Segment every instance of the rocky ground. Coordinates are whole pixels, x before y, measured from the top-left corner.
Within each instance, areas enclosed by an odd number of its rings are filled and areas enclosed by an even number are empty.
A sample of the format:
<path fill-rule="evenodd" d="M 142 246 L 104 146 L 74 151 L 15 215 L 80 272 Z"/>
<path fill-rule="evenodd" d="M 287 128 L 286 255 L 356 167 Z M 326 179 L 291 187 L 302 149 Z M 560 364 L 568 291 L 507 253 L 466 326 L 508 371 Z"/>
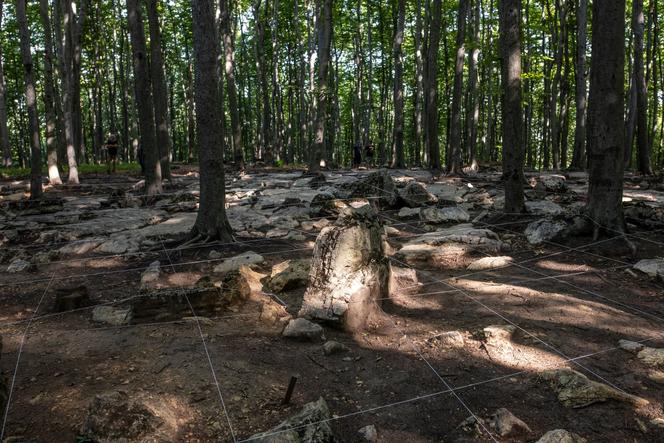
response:
<path fill-rule="evenodd" d="M 378 441 L 382 442 L 487 441 L 569 442 L 663 441 L 664 432 L 664 187 L 661 181 L 626 177 L 625 205 L 630 235 L 616 239 L 592 239 L 592 222 L 583 213 L 588 178 L 583 174 L 528 176 L 528 215 L 503 215 L 499 173 L 489 171 L 463 178 L 433 178 L 427 171 L 334 171 L 311 177 L 296 171 L 257 170 L 227 177 L 228 216 L 238 239 L 234 244 L 182 242 L 195 220 L 198 196 L 197 172 L 181 167 L 159 198 L 143 198 L 140 179 L 131 175 L 85 176 L 80 186 L 47 190 L 48 200 L 35 204 L 25 199 L 25 181 L 0 183 L 0 370 L 0 412 L 9 411 L 0 434 L 12 442 L 91 441 Z M 389 266 L 389 288 L 376 300 L 381 316 L 368 317 L 363 328 L 346 328 L 333 316 L 311 323 L 309 280 L 316 238 L 339 227 L 338 214 L 370 204 L 377 210 L 383 244 L 378 248 Z M 340 245 L 335 260 L 360 260 L 352 249 Z M 295 383 L 291 400 L 283 404 L 291 382 Z"/>

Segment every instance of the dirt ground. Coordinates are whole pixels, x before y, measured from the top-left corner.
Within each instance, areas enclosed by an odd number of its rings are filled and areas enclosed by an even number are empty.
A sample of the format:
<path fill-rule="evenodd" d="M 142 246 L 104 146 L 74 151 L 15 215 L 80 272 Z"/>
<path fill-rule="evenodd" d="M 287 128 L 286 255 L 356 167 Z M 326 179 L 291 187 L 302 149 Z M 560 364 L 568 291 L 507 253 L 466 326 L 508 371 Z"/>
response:
<path fill-rule="evenodd" d="M 259 238 L 244 226 L 235 244 L 194 245 L 175 251 L 172 232 L 123 253 L 91 251 L 71 257 L 56 254 L 23 273 L 6 273 L 7 265 L 18 255 L 32 262 L 70 243 L 111 233 L 77 230 L 77 225 L 92 222 L 105 210 L 123 208 L 128 197 L 138 209 L 160 208 L 168 219 L 195 211 L 196 171 L 180 168 L 166 192 L 178 196 L 163 204 L 139 198 L 138 176 L 83 176 L 82 185 L 47 190 L 49 199 L 66 199 L 71 220 L 60 206 L 53 210 L 60 222 L 39 217 L 50 208 L 31 208 L 16 202 L 23 182 L 1 183 L 0 218 L 2 261 L 0 276 L 0 335 L 3 339 L 0 368 L 13 386 L 3 436 L 22 438 L 9 441 L 76 442 L 90 403 L 97 394 L 118 390 L 152 399 L 168 408 L 180 442 L 241 441 L 271 428 L 322 396 L 334 414 L 329 423 L 339 441 L 359 441 L 357 429 L 374 424 L 381 442 L 492 441 L 487 434 L 460 425 L 472 414 L 488 419 L 498 408 L 507 408 L 530 427 L 531 433 L 498 441 L 535 441 L 548 431 L 561 428 L 579 434 L 591 442 L 663 442 L 664 387 L 635 356 L 617 347 L 620 339 L 645 342 L 649 347 L 664 348 L 664 284 L 630 269 L 639 260 L 664 256 L 664 226 L 630 224 L 630 240 L 638 249 L 634 257 L 621 238 L 596 244 L 590 236 L 577 236 L 533 247 L 522 236 L 527 225 L 538 217 L 505 218 L 489 207 L 466 206 L 472 219 L 482 215 L 474 226 L 489 228 L 511 243 L 512 265 L 499 270 L 468 272 L 466 266 L 485 255 L 478 252 L 457 256 L 437 265 L 416 267 L 420 285 L 382 302 L 387 322 L 353 335 L 325 324 L 325 337 L 347 345 L 349 352 L 325 357 L 320 342 L 290 341 L 281 337 L 281 328 L 261 323 L 257 307 L 247 304 L 201 322 L 187 320 L 110 326 L 92 322 L 91 309 L 100 304 L 121 305 L 128 297 L 140 297 L 141 272 L 154 260 L 162 262 L 162 287 L 177 288 L 192 285 L 226 258 L 251 250 L 266 257 L 256 269 L 269 274 L 272 266 L 286 260 L 310 258 L 318 230 L 291 229 L 302 235 L 289 238 Z M 650 401 L 645 407 L 610 401 L 575 409 L 563 406 L 541 375 L 542 371 L 566 367 Z M 251 171 L 244 177 L 229 176 L 230 207 L 255 208 L 297 197 L 306 208 L 308 201 L 277 172 Z M 394 225 L 387 241 L 396 249 L 430 229 L 420 220 L 397 220 L 397 208 L 381 213 L 386 225 Z M 90 299 L 89 307 L 61 313 L 54 312 L 55 290 L 86 286 Z M 481 331 L 489 325 L 517 325 L 510 347 L 490 347 Z M 439 179 L 444 183 L 501 193 L 497 173 L 476 178 Z M 301 306 L 304 287 L 278 295 L 294 317 Z M 463 346 L 449 346 L 439 338 L 448 331 L 459 331 L 464 338 Z M 291 405 L 281 405 L 291 376 L 299 377 Z M 267 192 L 234 187 L 245 179 Z M 583 178 L 572 200 L 583 201 Z M 247 220 L 249 215 L 238 212 L 236 220 Z M 241 206 L 252 198 L 254 207 Z M 350 173 L 334 172 L 343 178 Z"/>

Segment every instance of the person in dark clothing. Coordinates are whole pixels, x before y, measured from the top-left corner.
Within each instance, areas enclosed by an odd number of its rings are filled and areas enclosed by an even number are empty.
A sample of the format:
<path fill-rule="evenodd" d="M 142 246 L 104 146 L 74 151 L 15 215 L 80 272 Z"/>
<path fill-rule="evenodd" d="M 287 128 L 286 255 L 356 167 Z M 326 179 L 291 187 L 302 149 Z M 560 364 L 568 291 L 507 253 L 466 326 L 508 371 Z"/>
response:
<path fill-rule="evenodd" d="M 356 143 L 353 147 L 353 168 L 357 168 L 360 167 L 362 160 L 362 149 L 360 143 Z"/>
<path fill-rule="evenodd" d="M 104 146 L 107 152 L 107 168 L 108 174 L 115 173 L 116 171 L 117 159 L 119 146 L 118 142 L 118 138 L 117 134 L 110 133 Z"/>
<path fill-rule="evenodd" d="M 365 148 L 365 152 L 366 158 L 367 167 L 370 168 L 373 164 L 374 155 L 375 151 L 374 150 L 374 146 L 372 140 L 368 140 L 368 142 Z"/>

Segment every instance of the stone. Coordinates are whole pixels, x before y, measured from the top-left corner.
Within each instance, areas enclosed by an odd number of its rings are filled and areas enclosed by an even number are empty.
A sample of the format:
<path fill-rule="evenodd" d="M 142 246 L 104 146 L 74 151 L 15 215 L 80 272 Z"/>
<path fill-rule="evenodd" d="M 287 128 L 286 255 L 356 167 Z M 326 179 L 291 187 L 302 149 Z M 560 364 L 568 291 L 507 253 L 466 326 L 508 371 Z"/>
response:
<path fill-rule="evenodd" d="M 653 367 L 660 367 L 664 368 L 664 348 L 653 348 L 645 347 L 639 352 L 638 352 L 637 356 L 646 366 Z"/>
<path fill-rule="evenodd" d="M 323 351 L 326 356 L 337 354 L 349 351 L 349 348 L 343 344 L 332 340 L 326 342 L 323 346 Z"/>
<path fill-rule="evenodd" d="M 397 192 L 396 186 L 392 178 L 385 170 L 381 170 L 360 178 L 346 185 L 350 198 L 364 198 L 372 200 L 382 206 L 392 207 L 397 204 L 399 196 Z"/>
<path fill-rule="evenodd" d="M 509 266 L 514 262 L 513 258 L 508 256 L 501 256 L 497 257 L 485 257 L 475 261 L 468 266 L 466 270 L 473 271 L 484 271 L 497 269 Z"/>
<path fill-rule="evenodd" d="M 107 254 L 123 254 L 129 252 L 135 252 L 139 250 L 142 239 L 135 236 L 129 236 L 121 234 L 117 234 L 101 244 L 95 251 Z"/>
<path fill-rule="evenodd" d="M 437 203 L 438 201 L 437 197 L 431 193 L 421 184 L 415 181 L 410 181 L 403 189 L 399 191 L 399 196 L 406 206 L 413 208 L 417 208 L 419 207 Z"/>
<path fill-rule="evenodd" d="M 155 285 L 158 281 L 161 275 L 160 266 L 160 261 L 153 261 L 148 267 L 141 275 L 141 282 L 140 287 L 144 290 Z"/>
<path fill-rule="evenodd" d="M 535 189 L 540 192 L 563 193 L 567 191 L 568 187 L 566 181 L 566 177 L 561 175 L 551 174 L 542 175 L 535 179 Z"/>
<path fill-rule="evenodd" d="M 133 313 L 131 308 L 126 309 L 124 308 L 119 308 L 111 306 L 98 306 L 92 310 L 92 319 L 94 322 L 103 323 L 113 326 L 121 326 L 129 324 L 133 318 Z"/>
<path fill-rule="evenodd" d="M 449 331 L 433 336 L 426 341 L 431 345 L 439 345 L 445 348 L 463 348 L 465 344 L 465 338 L 463 334 L 459 331 Z"/>
<path fill-rule="evenodd" d="M 224 255 L 220 252 L 215 250 L 213 250 L 209 252 L 208 257 L 211 260 L 218 260 L 222 258 L 223 256 Z"/>
<path fill-rule="evenodd" d="M 378 433 L 376 427 L 373 425 L 368 425 L 358 430 L 358 434 L 361 439 L 366 442 L 371 443 L 378 443 Z"/>
<path fill-rule="evenodd" d="M 383 313 L 380 307 L 382 301 L 388 296 L 389 262 L 385 254 L 383 238 L 384 230 L 376 213 L 368 206 L 344 211 L 334 225 L 323 229 L 317 239 L 315 244 L 309 283 L 299 315 L 308 318 L 336 323 L 351 331 L 364 329 L 371 320 Z"/>
<path fill-rule="evenodd" d="M 547 220 L 548 219 L 542 219 L 529 224 L 524 232 L 524 234 L 531 245 L 540 245 L 546 242 L 555 240 L 560 238 L 567 229 L 567 225 L 563 222 Z"/>
<path fill-rule="evenodd" d="M 28 271 L 32 269 L 33 265 L 29 262 L 20 258 L 16 258 L 10 262 L 7 268 L 7 273 L 19 273 Z"/>
<path fill-rule="evenodd" d="M 88 291 L 86 286 L 79 286 L 72 288 L 61 288 L 55 289 L 55 295 L 54 312 L 66 312 L 76 310 L 88 305 L 90 302 Z"/>
<path fill-rule="evenodd" d="M 70 243 L 64 246 L 58 250 L 59 254 L 64 257 L 68 256 L 72 256 L 83 255 L 88 253 L 94 250 L 100 246 L 105 240 L 99 239 L 86 239 L 84 240 L 78 240 Z"/>
<path fill-rule="evenodd" d="M 500 408 L 495 412 L 491 418 L 491 425 L 499 436 L 504 437 L 513 437 L 526 435 L 532 432 L 528 425 L 505 408 Z"/>
<path fill-rule="evenodd" d="M 470 223 L 456 226 L 420 235 L 404 244 L 394 257 L 398 260 L 413 265 L 438 265 L 450 259 L 456 259 L 460 256 L 473 252 L 479 252 L 493 254 L 499 253 L 510 248 L 502 242 L 497 234 L 487 229 L 474 228 Z"/>
<path fill-rule="evenodd" d="M 283 337 L 300 340 L 311 341 L 320 340 L 323 335 L 323 327 L 304 318 L 298 318 L 290 321 L 282 333 Z"/>
<path fill-rule="evenodd" d="M 342 199 L 340 199 L 333 193 L 324 191 L 316 195 L 312 200 L 310 204 L 310 211 L 313 216 L 337 216 L 342 209 L 348 207 L 347 203 Z"/>
<path fill-rule="evenodd" d="M 536 215 L 545 216 L 555 216 L 563 214 L 564 212 L 563 208 L 557 204 L 547 200 L 542 200 L 540 201 L 529 201 L 525 203 L 526 209 L 528 213 Z"/>
<path fill-rule="evenodd" d="M 410 218 L 419 217 L 420 213 L 420 208 L 416 208 L 404 207 L 398 212 L 397 217 L 401 219 L 406 219 Z"/>
<path fill-rule="evenodd" d="M 640 343 L 627 340 L 619 340 L 619 347 L 624 350 L 635 354 L 642 350 L 645 346 L 644 345 Z"/>
<path fill-rule="evenodd" d="M 145 292 L 142 296 L 132 300 L 131 305 L 133 312 L 133 323 L 149 323 L 165 321 L 176 321 L 193 315 L 192 308 L 196 316 L 214 318 L 226 312 L 232 306 L 244 303 L 238 277 L 239 271 L 225 275 L 221 285 L 213 283 L 209 278 L 203 277 L 193 288 L 180 288 L 156 289 Z"/>
<path fill-rule="evenodd" d="M 658 258 L 656 259 L 646 259 L 640 261 L 634 265 L 634 269 L 644 273 L 653 278 L 659 278 L 660 280 L 664 280 L 664 258 Z"/>
<path fill-rule="evenodd" d="M 246 265 L 256 265 L 264 263 L 264 257 L 252 251 L 250 251 L 245 253 L 225 260 L 220 264 L 216 266 L 213 271 L 215 273 L 226 273 L 238 270 L 241 266 Z"/>
<path fill-rule="evenodd" d="M 289 261 L 285 267 L 275 272 L 273 267 L 272 275 L 269 279 L 266 286 L 271 290 L 278 293 L 295 289 L 306 286 L 309 282 L 310 262 L 303 260 L 292 260 L 294 261 Z"/>
<path fill-rule="evenodd" d="M 400 267 L 390 264 L 389 292 L 390 297 L 396 297 L 401 295 L 405 295 L 417 292 L 421 286 L 415 269 L 407 267 Z"/>
<path fill-rule="evenodd" d="M 587 440 L 576 434 L 570 432 L 563 429 L 556 429 L 548 432 L 535 443 L 587 443 Z"/>
<path fill-rule="evenodd" d="M 507 341 L 511 341 L 513 335 L 516 330 L 516 327 L 512 325 L 494 325 L 483 328 L 483 333 L 485 338 L 488 343 L 496 343 L 496 344 Z"/>
<path fill-rule="evenodd" d="M 576 371 L 566 368 L 555 370 L 547 371 L 542 374 L 543 378 L 548 381 L 551 387 L 558 395 L 559 400 L 565 407 L 582 408 L 598 402 L 604 402 L 610 400 L 615 400 L 630 403 L 637 407 L 641 407 L 649 404 L 648 400 L 620 391 L 605 384 L 589 380 L 586 376 Z"/>
<path fill-rule="evenodd" d="M 189 419 L 185 406 L 178 400 L 167 400 L 162 397 L 156 397 L 146 394 L 131 396 L 125 392 L 113 391 L 96 396 L 89 406 L 87 414 L 80 429 L 80 436 L 86 441 L 93 441 L 99 443 L 140 442 L 163 442 L 176 441 L 180 439 L 180 426 Z"/>
<path fill-rule="evenodd" d="M 425 222 L 433 224 L 454 223 L 461 223 L 470 221 L 470 215 L 463 209 L 459 207 L 447 207 L 443 208 L 423 208 L 420 212 L 420 219 Z"/>
<path fill-rule="evenodd" d="M 287 312 L 286 308 L 268 297 L 266 297 L 261 305 L 260 320 L 264 323 L 271 326 L 279 326 L 283 329 L 292 319 L 291 315 Z"/>
<path fill-rule="evenodd" d="M 298 414 L 282 422 L 282 423 L 266 432 L 252 436 L 247 440 L 259 443 L 334 443 L 336 440 L 328 421 L 332 418 L 326 401 L 321 397 L 317 401 L 306 404 Z"/>

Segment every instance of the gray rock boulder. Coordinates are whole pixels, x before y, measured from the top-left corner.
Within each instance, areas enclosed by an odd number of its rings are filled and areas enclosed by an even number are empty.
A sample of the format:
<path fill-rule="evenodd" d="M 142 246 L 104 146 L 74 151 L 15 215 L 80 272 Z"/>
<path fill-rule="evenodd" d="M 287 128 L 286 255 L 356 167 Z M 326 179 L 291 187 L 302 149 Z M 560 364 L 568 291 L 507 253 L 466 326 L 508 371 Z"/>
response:
<path fill-rule="evenodd" d="M 267 287 L 274 292 L 282 292 L 306 286 L 309 280 L 310 264 L 308 261 L 302 260 L 293 260 L 280 265 L 275 266 L 271 276 L 267 282 Z"/>
<path fill-rule="evenodd" d="M 420 211 L 420 217 L 422 221 L 433 224 L 454 223 L 464 223 L 470 221 L 470 215 L 463 209 L 459 207 L 448 207 L 444 208 L 425 208 Z"/>
<path fill-rule="evenodd" d="M 297 318 L 290 321 L 287 325 L 282 333 L 283 337 L 292 339 L 310 341 L 321 340 L 323 336 L 323 327 L 304 318 Z"/>
<path fill-rule="evenodd" d="M 501 268 L 508 266 L 514 262 L 513 258 L 508 256 L 500 256 L 496 257 L 485 257 L 477 260 L 470 264 L 467 268 L 467 270 L 472 271 L 483 271 L 496 269 Z"/>
<path fill-rule="evenodd" d="M 529 243 L 533 245 L 539 245 L 549 241 L 553 241 L 561 238 L 564 234 L 568 226 L 564 222 L 547 220 L 548 219 L 542 219 L 534 222 L 528 225 L 524 233 Z"/>
<path fill-rule="evenodd" d="M 561 175 L 551 174 L 546 175 L 542 175 L 535 179 L 535 188 L 537 191 L 553 193 L 562 193 L 566 192 L 568 188 L 565 176 Z"/>
<path fill-rule="evenodd" d="M 548 381 L 552 389 L 557 393 L 559 401 L 565 406 L 575 408 L 582 408 L 598 402 L 604 402 L 609 400 L 613 400 L 625 402 L 641 407 L 649 404 L 648 400 L 620 391 L 605 384 L 589 380 L 586 376 L 576 371 L 566 368 L 557 370 L 547 371 L 542 374 L 544 379 Z"/>
<path fill-rule="evenodd" d="M 431 193 L 421 184 L 415 181 L 410 181 L 403 189 L 399 191 L 399 196 L 406 206 L 413 208 L 424 206 L 437 203 L 438 201 L 437 197 Z"/>
<path fill-rule="evenodd" d="M 113 326 L 121 326 L 129 324 L 133 318 L 133 310 L 130 308 L 119 308 L 111 306 L 98 306 L 92 310 L 92 319 L 94 322 L 107 324 Z"/>
<path fill-rule="evenodd" d="M 381 170 L 360 178 L 346 185 L 350 198 L 365 198 L 373 200 L 383 206 L 391 207 L 397 204 L 399 196 L 394 182 L 391 176 L 385 170 Z"/>
<path fill-rule="evenodd" d="M 20 258 L 16 258 L 10 262 L 7 268 L 7 273 L 19 273 L 26 272 L 32 269 L 33 265 L 29 262 Z"/>
<path fill-rule="evenodd" d="M 537 215 L 546 216 L 555 216 L 563 214 L 564 212 L 563 208 L 559 205 L 553 202 L 546 200 L 542 200 L 538 201 L 529 201 L 525 203 L 526 208 L 529 213 Z"/>
<path fill-rule="evenodd" d="M 330 413 L 329 408 L 325 401 L 322 397 L 317 401 L 306 404 L 298 414 L 286 420 L 274 428 L 264 433 L 254 435 L 248 439 L 258 443 L 334 443 L 336 440 L 328 421 L 332 417 Z"/>
<path fill-rule="evenodd" d="M 527 435 L 532 432 L 528 425 L 505 408 L 500 408 L 495 412 L 491 418 L 491 425 L 498 435 L 502 437 L 514 437 Z"/>
<path fill-rule="evenodd" d="M 570 432 L 563 429 L 556 429 L 548 432 L 535 443 L 587 443 L 587 440 L 576 434 Z"/>
<path fill-rule="evenodd" d="M 664 258 L 659 258 L 655 259 L 646 259 L 640 261 L 634 265 L 634 269 L 635 269 L 646 274 L 652 278 L 659 278 L 660 280 L 664 280 Z"/>
<path fill-rule="evenodd" d="M 239 270 L 243 266 L 247 266 L 256 265 L 264 263 L 264 257 L 252 251 L 250 251 L 245 253 L 225 260 L 214 268 L 213 272 L 223 274 Z"/>

